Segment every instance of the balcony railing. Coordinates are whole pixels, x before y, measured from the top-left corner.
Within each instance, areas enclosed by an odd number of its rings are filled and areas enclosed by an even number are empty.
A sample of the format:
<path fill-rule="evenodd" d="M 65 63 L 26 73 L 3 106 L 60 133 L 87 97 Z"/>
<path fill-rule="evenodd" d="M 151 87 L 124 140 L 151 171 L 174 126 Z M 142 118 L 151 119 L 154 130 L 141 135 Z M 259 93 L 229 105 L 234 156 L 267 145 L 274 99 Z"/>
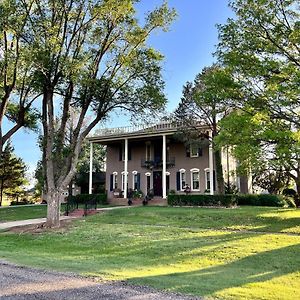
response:
<path fill-rule="evenodd" d="M 162 168 L 163 164 L 163 162 L 161 158 L 159 158 L 151 160 L 143 158 L 141 160 L 141 167 L 146 168 L 151 170 L 152 169 L 158 169 Z M 167 168 L 171 168 L 175 166 L 175 157 L 172 157 L 167 159 L 166 164 Z"/>
<path fill-rule="evenodd" d="M 126 134 L 143 133 L 154 133 L 162 131 L 175 130 L 184 127 L 184 124 L 179 122 L 178 123 L 168 122 L 161 122 L 159 123 L 147 124 L 132 126 L 124 127 L 110 128 L 100 129 L 96 130 L 93 136 L 109 136 Z M 192 126 L 202 126 L 201 122 L 197 122 Z"/>

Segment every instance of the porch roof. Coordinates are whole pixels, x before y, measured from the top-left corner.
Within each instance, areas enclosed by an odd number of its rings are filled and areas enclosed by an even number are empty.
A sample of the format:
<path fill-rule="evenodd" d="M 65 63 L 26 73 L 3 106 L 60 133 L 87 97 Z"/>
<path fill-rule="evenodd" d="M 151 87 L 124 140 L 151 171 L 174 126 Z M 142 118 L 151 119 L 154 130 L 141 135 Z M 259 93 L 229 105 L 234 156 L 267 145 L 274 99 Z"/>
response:
<path fill-rule="evenodd" d="M 122 140 L 126 138 L 134 139 L 146 137 L 152 137 L 164 135 L 172 135 L 180 129 L 182 129 L 185 127 L 182 123 L 161 122 L 154 124 L 147 124 L 134 126 L 111 128 L 107 128 L 96 131 L 94 135 L 88 136 L 87 140 L 91 142 L 99 143 L 103 143 L 118 140 Z M 206 126 L 203 126 L 200 122 L 196 122 L 193 126 L 203 130 L 207 130 L 210 129 Z"/>

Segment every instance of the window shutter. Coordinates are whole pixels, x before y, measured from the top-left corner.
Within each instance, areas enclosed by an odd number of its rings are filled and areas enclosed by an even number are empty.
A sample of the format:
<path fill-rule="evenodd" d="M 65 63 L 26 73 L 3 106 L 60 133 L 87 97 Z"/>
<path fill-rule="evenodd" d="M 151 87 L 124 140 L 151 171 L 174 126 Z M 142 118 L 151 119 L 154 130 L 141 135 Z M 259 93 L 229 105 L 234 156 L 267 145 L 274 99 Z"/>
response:
<path fill-rule="evenodd" d="M 199 148 L 198 151 L 198 155 L 199 157 L 203 155 L 202 152 L 202 148 Z"/>
<path fill-rule="evenodd" d="M 113 191 L 113 174 L 111 174 L 110 177 L 110 191 Z"/>
<path fill-rule="evenodd" d="M 213 188 L 215 192 L 216 190 L 216 173 L 214 169 L 213 174 Z"/>
<path fill-rule="evenodd" d="M 181 190 L 180 189 L 180 172 L 177 172 L 176 177 L 177 187 L 177 191 Z"/>
<path fill-rule="evenodd" d="M 186 150 L 186 157 L 190 157 L 190 147 L 187 147 Z"/>
<path fill-rule="evenodd" d="M 140 190 L 140 173 L 137 173 L 137 189 Z"/>

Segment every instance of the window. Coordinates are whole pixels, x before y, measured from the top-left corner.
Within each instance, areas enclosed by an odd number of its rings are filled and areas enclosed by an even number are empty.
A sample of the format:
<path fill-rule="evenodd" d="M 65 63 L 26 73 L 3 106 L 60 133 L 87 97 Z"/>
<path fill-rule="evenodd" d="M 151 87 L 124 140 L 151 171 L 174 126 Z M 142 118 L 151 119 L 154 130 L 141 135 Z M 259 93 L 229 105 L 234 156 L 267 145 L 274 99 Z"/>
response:
<path fill-rule="evenodd" d="M 133 190 L 135 190 L 139 189 L 138 184 L 138 175 L 137 171 L 133 171 L 132 173 L 133 175 L 132 182 L 132 186 Z"/>
<path fill-rule="evenodd" d="M 147 186 L 146 185 L 147 190 L 147 194 L 150 190 L 151 188 L 151 174 L 152 173 L 149 172 L 145 173 L 146 177 L 146 184 Z"/>
<path fill-rule="evenodd" d="M 113 172 L 113 182 L 112 180 L 113 188 L 112 186 L 113 190 L 118 188 L 117 175 L 118 173 L 117 172 Z"/>
<path fill-rule="evenodd" d="M 147 142 L 146 145 L 146 159 L 147 161 L 151 160 L 151 146 L 150 142 Z"/>
<path fill-rule="evenodd" d="M 190 157 L 199 157 L 199 147 L 196 145 L 191 145 L 190 148 Z"/>
<path fill-rule="evenodd" d="M 125 189 L 125 173 L 123 170 L 122 175 L 122 191 L 126 190 Z M 128 171 L 127 173 L 127 191 L 128 189 Z"/>
<path fill-rule="evenodd" d="M 206 168 L 205 170 L 205 174 L 206 190 L 208 190 L 209 191 L 211 186 L 210 179 L 210 172 L 209 168 Z M 213 187 L 214 191 L 216 189 L 215 184 L 215 171 L 213 171 Z"/>
<path fill-rule="evenodd" d="M 196 169 L 191 169 L 191 190 L 194 191 L 200 191 L 200 176 L 199 169 L 198 169 L 194 168 Z"/>
<path fill-rule="evenodd" d="M 180 174 L 180 189 L 182 192 L 185 188 L 186 184 L 186 172 L 185 174 L 186 170 L 185 169 L 181 169 L 179 170 Z"/>

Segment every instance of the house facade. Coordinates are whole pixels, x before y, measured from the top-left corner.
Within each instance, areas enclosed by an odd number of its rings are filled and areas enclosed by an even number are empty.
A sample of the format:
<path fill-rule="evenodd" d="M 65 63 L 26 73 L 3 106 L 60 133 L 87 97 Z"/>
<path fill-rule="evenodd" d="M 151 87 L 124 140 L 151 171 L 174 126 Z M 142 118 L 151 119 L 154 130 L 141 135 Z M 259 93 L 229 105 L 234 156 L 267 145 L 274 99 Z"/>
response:
<path fill-rule="evenodd" d="M 100 143 L 106 145 L 107 152 L 106 161 L 106 189 L 108 194 L 108 198 L 119 197 L 127 198 L 129 189 L 141 191 L 145 195 L 151 190 L 154 196 L 166 199 L 168 192 L 185 193 L 187 189 L 192 193 L 196 193 L 201 194 L 205 193 L 212 194 L 216 193 L 215 166 L 213 156 L 213 150 L 209 138 L 204 140 L 201 146 L 192 143 L 187 147 L 183 142 L 178 139 L 176 134 L 179 129 L 179 125 L 175 125 L 171 123 L 161 123 L 159 124 L 135 127 L 130 127 L 110 129 L 103 130 L 96 135 L 88 138 L 91 144 L 91 156 L 90 167 L 92 171 L 93 161 L 92 157 L 93 151 L 93 143 Z M 224 173 L 228 175 L 233 183 L 246 191 L 247 184 L 243 184 L 243 180 L 235 176 L 233 170 L 236 166 L 232 158 L 228 154 L 224 153 L 222 159 Z M 198 128 L 208 137 L 211 136 L 210 129 L 202 126 Z M 90 175 L 90 188 L 89 192 L 92 193 L 92 179 Z"/>

